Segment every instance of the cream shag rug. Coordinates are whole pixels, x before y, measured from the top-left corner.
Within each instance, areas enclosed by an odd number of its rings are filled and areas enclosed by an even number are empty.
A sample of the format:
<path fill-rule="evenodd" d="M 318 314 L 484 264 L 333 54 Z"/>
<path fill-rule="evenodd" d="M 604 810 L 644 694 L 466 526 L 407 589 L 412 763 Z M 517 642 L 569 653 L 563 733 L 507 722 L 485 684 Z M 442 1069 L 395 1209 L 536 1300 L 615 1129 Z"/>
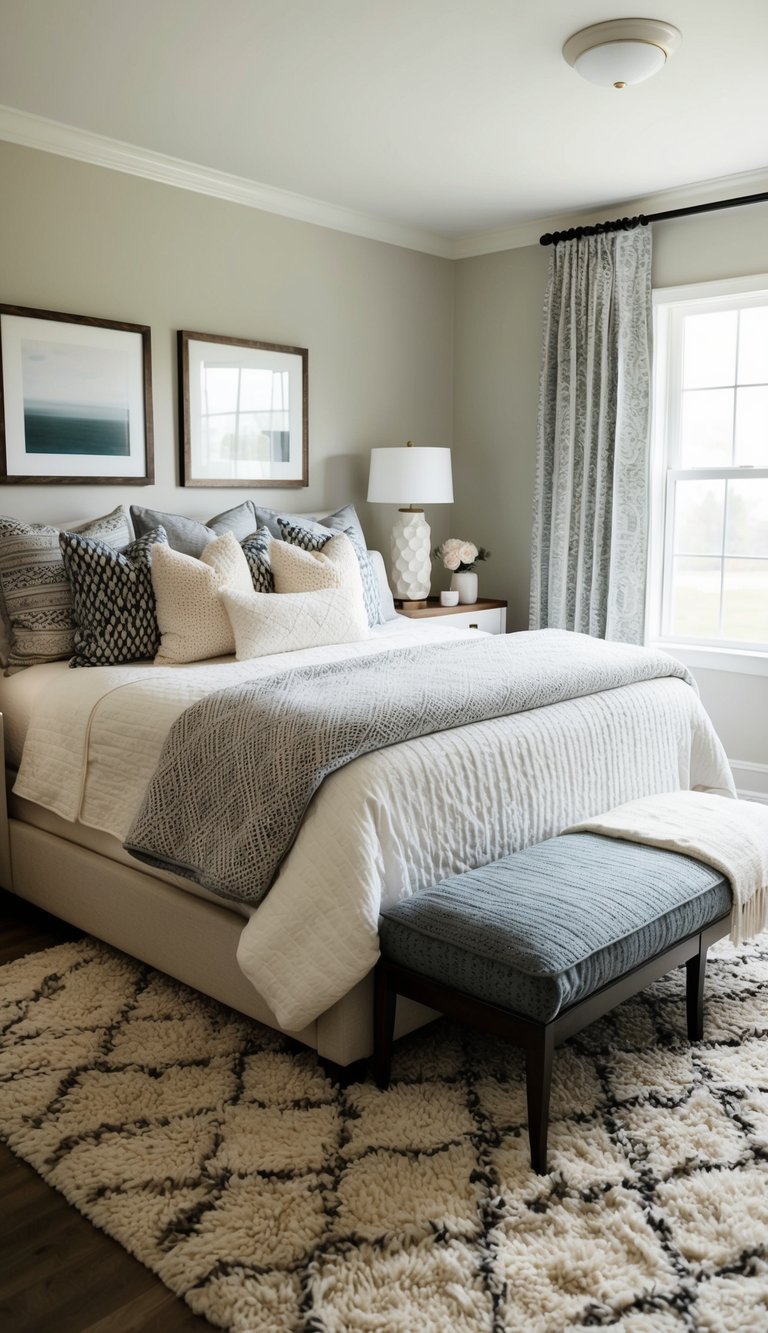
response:
<path fill-rule="evenodd" d="M 341 1091 L 329 1084 L 309 1052 L 297 1053 L 280 1037 L 92 940 L 24 957 L 0 970 L 0 1130 L 8 1144 L 96 1225 L 108 1232 L 213 1324 L 250 1333 L 302 1330 L 306 1333 L 548 1333 L 608 1326 L 632 1333 L 768 1329 L 768 947 L 718 948 L 708 968 L 706 1041 L 691 1049 L 685 1038 L 682 972 L 665 979 L 556 1052 L 549 1177 L 537 1178 L 529 1171 L 522 1061 L 516 1050 L 442 1023 L 398 1044 L 392 1089 L 383 1095 L 369 1081 Z"/>

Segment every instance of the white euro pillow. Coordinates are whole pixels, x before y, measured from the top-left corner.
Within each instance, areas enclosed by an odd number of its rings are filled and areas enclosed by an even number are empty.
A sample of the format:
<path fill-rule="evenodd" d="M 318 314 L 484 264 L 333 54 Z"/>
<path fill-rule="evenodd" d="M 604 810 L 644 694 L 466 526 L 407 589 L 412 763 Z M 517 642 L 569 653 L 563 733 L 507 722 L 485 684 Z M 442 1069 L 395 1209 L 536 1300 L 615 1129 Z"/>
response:
<path fill-rule="evenodd" d="M 244 592 L 251 592 L 253 587 L 248 563 L 236 537 L 229 532 L 209 541 L 199 560 L 163 544 L 161 557 L 156 558 L 161 546 L 153 549 L 151 573 L 161 645 L 155 659 L 156 664 L 177 664 L 234 654 L 235 644 L 231 623 L 220 597 L 221 589 L 228 587 Z"/>
<path fill-rule="evenodd" d="M 229 618 L 234 636 L 237 660 L 243 660 L 273 654 L 367 639 L 370 635 L 361 587 L 344 586 L 324 588 L 315 591 L 274 594 L 241 591 L 230 588 L 222 590 L 221 598 Z"/>

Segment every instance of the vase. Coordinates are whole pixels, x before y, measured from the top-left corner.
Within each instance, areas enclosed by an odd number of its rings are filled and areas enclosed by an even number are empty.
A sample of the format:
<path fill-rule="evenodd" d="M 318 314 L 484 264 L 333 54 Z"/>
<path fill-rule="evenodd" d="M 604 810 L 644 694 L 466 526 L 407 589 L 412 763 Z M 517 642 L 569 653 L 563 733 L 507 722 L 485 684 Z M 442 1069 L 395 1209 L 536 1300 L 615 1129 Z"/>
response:
<path fill-rule="evenodd" d="M 452 575 L 450 587 L 459 591 L 459 604 L 474 604 L 478 597 L 478 574 L 472 571 L 456 572 Z"/>

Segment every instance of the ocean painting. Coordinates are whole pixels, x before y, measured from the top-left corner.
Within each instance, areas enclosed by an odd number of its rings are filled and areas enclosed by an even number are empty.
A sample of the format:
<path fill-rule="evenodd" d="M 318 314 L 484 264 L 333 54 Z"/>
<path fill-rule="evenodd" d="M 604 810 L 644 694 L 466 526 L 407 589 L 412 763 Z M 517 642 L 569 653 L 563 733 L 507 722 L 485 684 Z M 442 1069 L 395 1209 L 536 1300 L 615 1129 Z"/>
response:
<path fill-rule="evenodd" d="M 24 419 L 26 450 L 27 454 L 109 456 L 130 456 L 129 409 L 56 402 L 37 402 L 24 400 Z"/>
<path fill-rule="evenodd" d="M 133 361 L 123 348 L 111 348 L 25 338 L 21 345 L 25 450 L 27 455 L 55 455 L 101 457 L 130 457 L 130 402 Z"/>

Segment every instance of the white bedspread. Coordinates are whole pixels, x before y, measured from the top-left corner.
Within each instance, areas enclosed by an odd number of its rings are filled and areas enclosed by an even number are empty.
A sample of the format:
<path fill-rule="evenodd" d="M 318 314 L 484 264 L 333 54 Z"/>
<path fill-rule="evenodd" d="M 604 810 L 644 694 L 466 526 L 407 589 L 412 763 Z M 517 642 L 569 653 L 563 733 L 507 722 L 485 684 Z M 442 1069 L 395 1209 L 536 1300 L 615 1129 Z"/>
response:
<path fill-rule="evenodd" d="M 734 792 L 726 757 L 694 690 L 678 679 L 660 679 L 422 738 L 367 755 L 330 776 L 314 798 L 298 838 L 267 898 L 244 925 L 237 962 L 287 1029 L 300 1029 L 347 992 L 374 964 L 378 955 L 377 926 L 380 907 L 431 883 L 558 833 L 563 827 L 642 795 L 695 787 Z M 155 668 L 147 665 L 72 671 L 52 681 L 29 728 L 15 792 L 68 818 L 125 838 L 170 726 L 183 709 L 206 693 L 280 669 L 471 633 L 399 620 L 383 626 L 365 643 L 242 662 Z"/>

